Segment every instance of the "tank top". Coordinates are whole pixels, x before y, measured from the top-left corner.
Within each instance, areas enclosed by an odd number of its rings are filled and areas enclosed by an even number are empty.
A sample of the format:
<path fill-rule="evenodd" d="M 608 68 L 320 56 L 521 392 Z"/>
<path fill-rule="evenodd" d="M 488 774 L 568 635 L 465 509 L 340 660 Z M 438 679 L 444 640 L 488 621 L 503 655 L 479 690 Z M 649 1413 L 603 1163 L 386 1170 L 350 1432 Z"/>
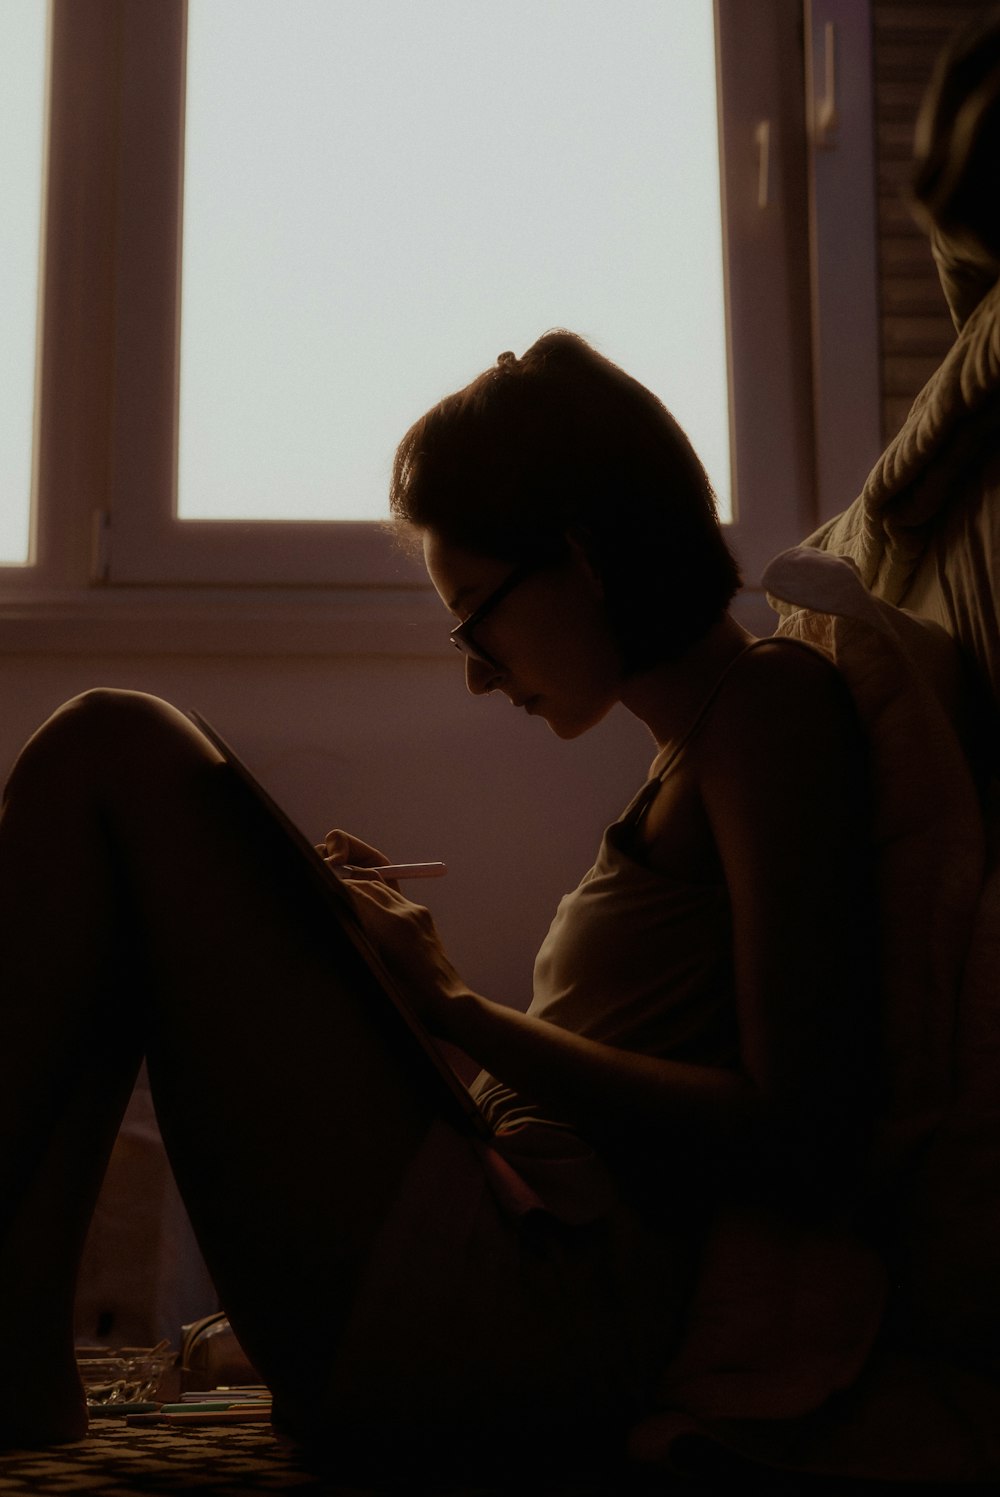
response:
<path fill-rule="evenodd" d="M 653 761 L 649 777 L 616 821 L 605 830 L 596 860 L 577 888 L 562 899 L 535 961 L 531 1014 L 580 1035 L 630 1051 L 697 1064 L 731 1066 L 739 1060 L 739 1035 L 734 990 L 731 910 L 725 881 L 695 882 L 681 873 L 646 867 L 638 843 L 638 831 L 653 802 L 697 736 L 728 679 L 752 651 L 769 644 L 813 649 L 797 641 L 767 638 L 753 641 L 730 661 L 714 683 L 680 740 L 666 747 Z M 493 1130 L 500 1135 L 540 1122 L 550 1128 L 568 1125 L 486 1073 L 481 1073 L 471 1089 Z"/>

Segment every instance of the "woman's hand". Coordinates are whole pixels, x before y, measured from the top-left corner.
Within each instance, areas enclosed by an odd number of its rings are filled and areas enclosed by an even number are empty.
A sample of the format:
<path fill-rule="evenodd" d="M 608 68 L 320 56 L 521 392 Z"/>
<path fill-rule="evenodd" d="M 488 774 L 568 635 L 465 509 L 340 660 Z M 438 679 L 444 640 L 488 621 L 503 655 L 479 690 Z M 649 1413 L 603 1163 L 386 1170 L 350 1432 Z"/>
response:
<path fill-rule="evenodd" d="M 316 844 L 316 850 L 327 864 L 335 867 L 351 879 L 367 879 L 384 882 L 376 870 L 381 866 L 389 866 L 391 861 L 383 853 L 356 837 L 340 829 L 334 829 L 327 833 L 324 843 Z"/>
<path fill-rule="evenodd" d="M 420 1019 L 432 1033 L 448 1039 L 450 1004 L 470 992 L 455 970 L 444 951 L 429 910 L 405 898 L 394 885 L 374 875 L 345 881 L 362 924 L 374 947 Z"/>

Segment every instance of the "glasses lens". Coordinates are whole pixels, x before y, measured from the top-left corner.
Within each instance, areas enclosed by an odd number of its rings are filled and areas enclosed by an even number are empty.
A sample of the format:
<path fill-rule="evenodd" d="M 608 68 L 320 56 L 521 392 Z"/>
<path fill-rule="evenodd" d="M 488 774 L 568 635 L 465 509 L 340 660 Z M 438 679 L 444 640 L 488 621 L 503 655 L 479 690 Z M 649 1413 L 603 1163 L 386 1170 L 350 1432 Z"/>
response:
<path fill-rule="evenodd" d="M 453 645 L 463 656 L 493 669 L 497 668 L 495 663 L 474 641 L 467 637 L 452 634 L 450 638 Z"/>
<path fill-rule="evenodd" d="M 547 563 L 534 558 L 522 562 L 513 568 L 508 576 L 463 623 L 457 626 L 450 634 L 451 641 L 460 652 L 494 671 L 501 670 L 500 665 L 485 651 L 472 640 L 471 633 L 507 596 L 517 586 Z"/>

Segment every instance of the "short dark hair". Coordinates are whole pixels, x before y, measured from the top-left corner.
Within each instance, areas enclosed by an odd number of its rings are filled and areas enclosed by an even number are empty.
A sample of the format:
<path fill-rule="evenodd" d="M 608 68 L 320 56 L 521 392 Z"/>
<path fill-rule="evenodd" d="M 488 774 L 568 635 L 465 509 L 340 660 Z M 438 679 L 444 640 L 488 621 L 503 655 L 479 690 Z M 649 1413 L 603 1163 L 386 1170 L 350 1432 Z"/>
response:
<path fill-rule="evenodd" d="M 542 336 L 520 359 L 509 353 L 462 390 L 442 400 L 410 429 L 396 451 L 390 491 L 391 513 L 402 530 L 431 530 L 460 549 L 512 562 L 565 553 L 568 535 L 577 540 L 602 582 L 609 624 L 628 671 L 680 656 L 719 620 L 740 585 L 739 571 L 720 530 L 712 487 L 687 437 L 661 402 L 648 390 L 574 334 L 559 330 Z"/>

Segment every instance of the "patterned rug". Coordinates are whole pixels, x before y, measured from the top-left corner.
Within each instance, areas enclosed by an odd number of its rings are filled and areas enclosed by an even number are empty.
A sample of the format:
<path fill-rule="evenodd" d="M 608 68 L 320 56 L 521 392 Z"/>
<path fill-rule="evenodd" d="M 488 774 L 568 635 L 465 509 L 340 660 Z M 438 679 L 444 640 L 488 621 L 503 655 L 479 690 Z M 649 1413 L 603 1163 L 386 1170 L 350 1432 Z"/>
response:
<path fill-rule="evenodd" d="M 294 1451 L 277 1440 L 267 1426 L 246 1425 L 219 1429 L 178 1430 L 154 1427 L 146 1429 L 127 1428 L 123 1421 L 104 1420 L 84 1441 L 43 1451 L 15 1451 L 0 1455 L 0 1494 L 61 1493 L 90 1493 L 108 1497 L 129 1497 L 133 1494 L 180 1493 L 212 1494 L 217 1497 L 270 1492 L 328 1493 L 338 1490 L 305 1470 L 297 1462 Z"/>
<path fill-rule="evenodd" d="M 160 1427 L 135 1428 L 119 1420 L 104 1419 L 80 1442 L 43 1451 L 0 1452 L 0 1497 L 16 1494 L 89 1494 L 93 1497 L 148 1497 L 152 1494 L 198 1494 L 202 1497 L 247 1497 L 251 1494 L 288 1492 L 307 1497 L 412 1497 L 528 1497 L 557 1497 L 551 1483 L 512 1482 L 503 1487 L 426 1485 L 417 1474 L 390 1487 L 360 1487 L 305 1469 L 295 1448 L 275 1437 L 267 1425 L 235 1425 L 184 1430 Z M 558 1497 L 615 1497 L 632 1489 L 629 1480 L 613 1486 L 583 1482 L 558 1487 Z"/>
<path fill-rule="evenodd" d="M 947 1492 L 948 1497 L 971 1497 L 988 1489 L 981 1487 L 949 1488 L 801 1478 L 745 1470 L 719 1478 L 687 1479 L 661 1473 L 622 1473 L 620 1479 L 557 1483 L 522 1480 L 497 1486 L 426 1484 L 417 1473 L 390 1486 L 357 1486 L 304 1468 L 294 1448 L 275 1437 L 268 1426 L 249 1425 L 189 1430 L 127 1427 L 123 1421 L 106 1419 L 84 1441 L 45 1451 L 0 1452 L 0 1497 L 10 1494 L 87 1494 L 91 1497 L 149 1497 L 153 1494 L 197 1494 L 201 1497 L 249 1497 L 253 1494 L 289 1492 L 304 1497 L 751 1497 L 925 1497 Z"/>

